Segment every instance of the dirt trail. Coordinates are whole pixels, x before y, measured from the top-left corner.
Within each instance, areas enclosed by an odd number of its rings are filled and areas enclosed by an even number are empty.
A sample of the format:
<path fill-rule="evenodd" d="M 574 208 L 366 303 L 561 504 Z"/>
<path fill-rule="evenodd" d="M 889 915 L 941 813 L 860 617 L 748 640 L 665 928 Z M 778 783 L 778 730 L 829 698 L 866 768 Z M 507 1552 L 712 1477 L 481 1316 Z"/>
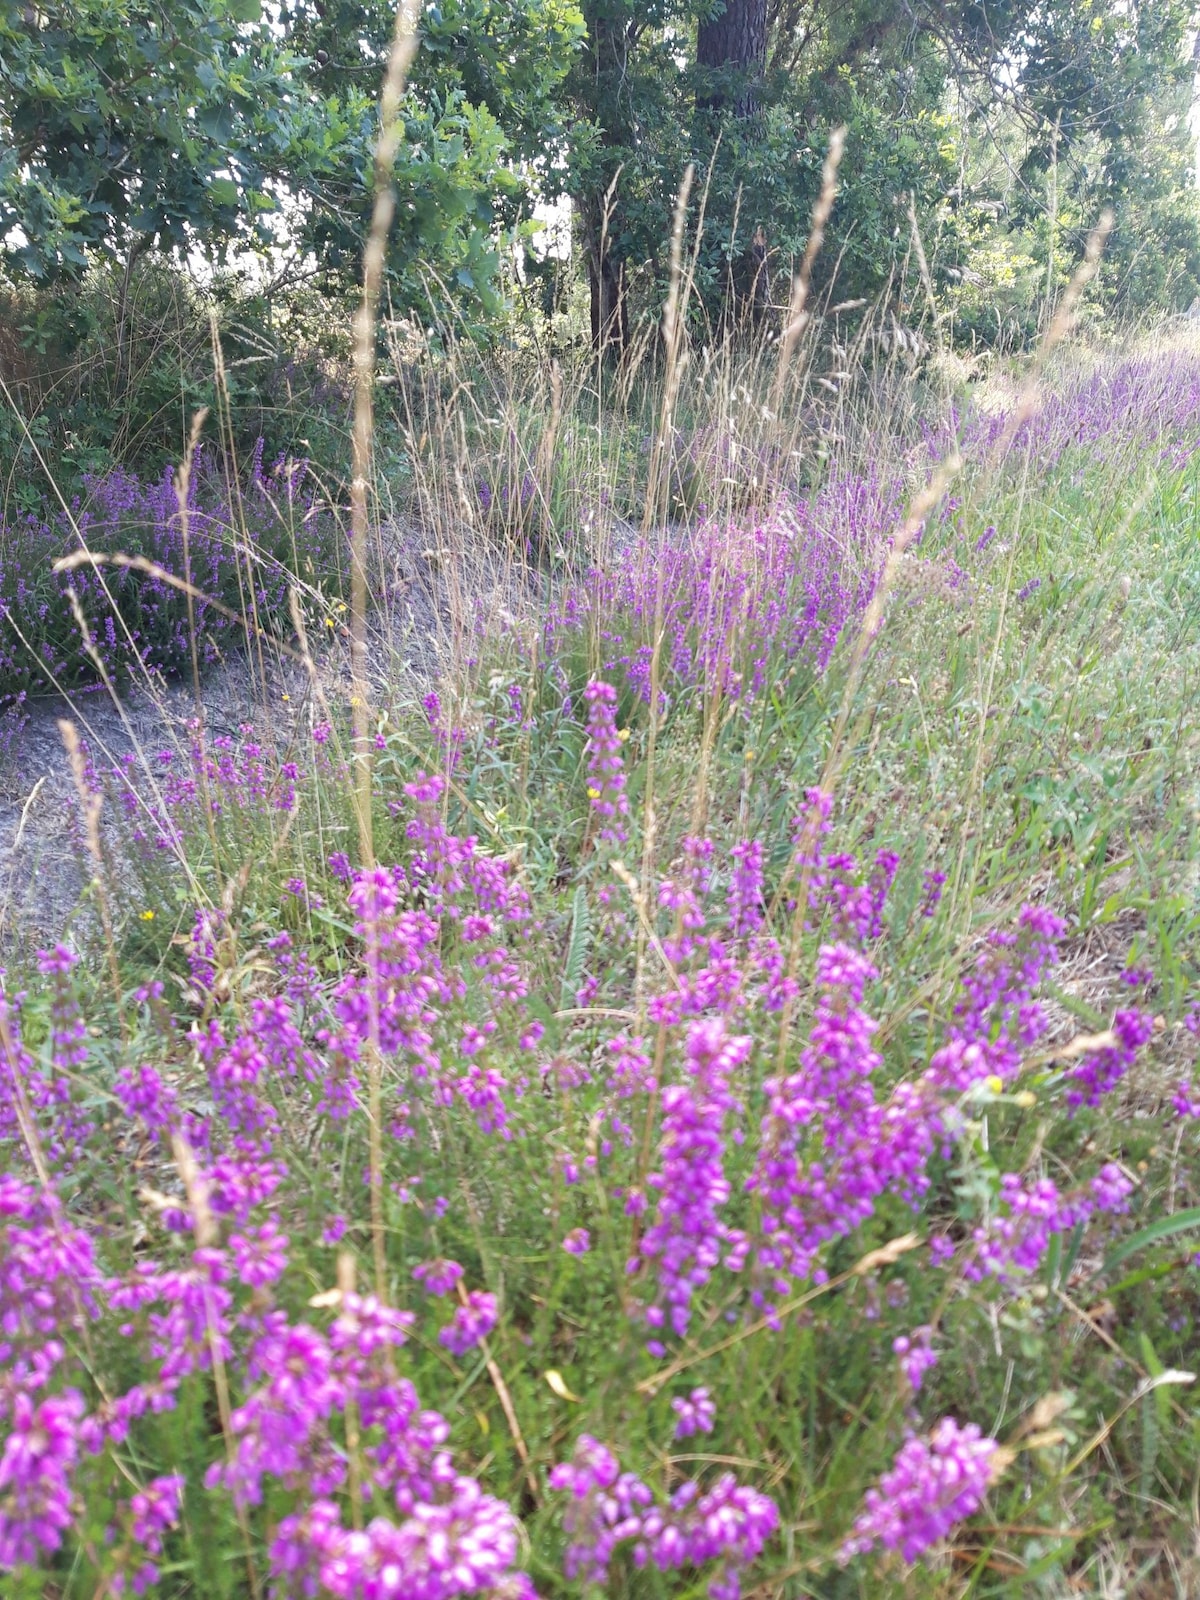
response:
<path fill-rule="evenodd" d="M 27 720 L 0 764 L 0 950 L 52 943 L 65 929 L 90 873 L 78 850 L 80 806 L 59 726 L 60 718 L 72 721 L 97 768 L 109 768 L 130 755 L 151 754 L 163 748 L 186 749 L 186 727 L 197 711 L 191 687 L 172 683 L 154 693 L 135 687 L 122 688 L 119 707 L 103 689 L 71 697 L 47 696 L 26 702 Z M 262 723 L 263 705 L 244 662 L 235 658 L 208 676 L 203 683 L 204 713 L 211 732 L 235 734 L 241 722 Z M 283 683 L 270 684 L 273 719 L 286 709 Z"/>
<path fill-rule="evenodd" d="M 26 702 L 26 722 L 0 757 L 0 956 L 54 942 L 68 925 L 92 869 L 83 865 L 78 847 L 80 805 L 58 725 L 63 717 L 74 722 L 97 768 L 111 768 L 133 753 L 138 760 L 165 747 L 187 750 L 186 726 L 198 713 L 192 684 L 178 681 L 163 686 L 123 686 L 119 706 L 101 687 L 69 698 L 52 694 Z M 419 527 L 390 529 L 388 570 L 375 597 L 368 660 L 374 702 L 392 705 L 419 697 L 443 674 L 468 643 L 477 650 L 481 633 L 538 603 L 541 575 L 522 572 L 482 550 L 435 553 L 427 548 Z M 273 743 L 285 742 L 299 720 L 314 717 L 308 674 L 302 666 L 276 654 L 260 674 L 237 653 L 205 675 L 201 687 L 204 718 L 210 734 L 234 734 L 247 722 Z M 310 640 L 322 689 L 329 705 L 345 704 L 350 686 L 345 628 L 325 640 Z"/>

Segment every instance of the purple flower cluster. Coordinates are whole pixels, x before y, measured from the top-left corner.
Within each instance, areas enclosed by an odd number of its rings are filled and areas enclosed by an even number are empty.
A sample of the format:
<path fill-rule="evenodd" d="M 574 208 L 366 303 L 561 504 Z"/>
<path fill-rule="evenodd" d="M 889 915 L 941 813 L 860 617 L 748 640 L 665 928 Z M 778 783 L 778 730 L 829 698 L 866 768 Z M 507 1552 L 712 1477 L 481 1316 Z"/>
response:
<path fill-rule="evenodd" d="M 914 1329 L 911 1335 L 899 1335 L 893 1342 L 893 1351 L 897 1355 L 901 1369 L 914 1394 L 920 1391 L 926 1373 L 937 1364 L 939 1356 L 932 1346 L 934 1331 L 932 1327 L 926 1325 Z"/>
<path fill-rule="evenodd" d="M 878 1488 L 869 1490 L 851 1536 L 841 1548 L 844 1561 L 879 1544 L 886 1550 L 897 1550 L 910 1563 L 943 1539 L 957 1522 L 974 1513 L 982 1503 L 989 1482 L 992 1461 L 998 1447 L 973 1424 L 961 1426 L 949 1416 L 937 1424 L 927 1440 L 911 1436 L 901 1448 L 891 1469 L 882 1476 Z"/>
<path fill-rule="evenodd" d="M 733 936 L 754 934 L 763 924 L 763 851 L 761 841 L 749 840 L 735 844 L 731 851 L 732 868 L 728 895 L 729 929 Z"/>
<path fill-rule="evenodd" d="M 440 1343 L 454 1355 L 460 1357 L 483 1341 L 496 1325 L 498 1313 L 496 1296 L 486 1291 L 471 1291 L 463 1304 L 456 1308 L 451 1322 L 440 1330 L 438 1337 Z"/>
<path fill-rule="evenodd" d="M 680 1440 L 698 1433 L 711 1433 L 715 1422 L 716 1408 L 706 1387 L 695 1388 L 687 1397 L 675 1397 L 670 1404 L 677 1417 L 674 1433 L 675 1439 Z"/>
<path fill-rule="evenodd" d="M 132 1541 L 148 1559 L 141 1560 L 133 1573 L 130 1584 L 135 1594 L 142 1594 L 159 1579 L 158 1559 L 163 1555 L 165 1534 L 178 1522 L 185 1481 L 182 1475 L 175 1473 L 155 1478 L 129 1500 L 129 1530 Z M 116 1594 L 124 1591 L 124 1573 L 118 1574 L 111 1586 Z"/>
<path fill-rule="evenodd" d="M 877 1024 L 861 1009 L 866 985 L 876 973 L 863 953 L 845 944 L 821 947 L 817 968 L 819 993 L 812 1033 L 795 1072 L 765 1082 L 768 1105 L 762 1120 L 759 1153 L 748 1187 L 760 1198 L 762 1234 L 755 1248 L 756 1298 L 761 1304 L 788 1292 L 790 1280 L 810 1277 L 827 1242 L 852 1231 L 871 1215 L 879 1195 L 889 1190 L 915 1199 L 927 1186 L 926 1166 L 939 1130 L 938 1103 L 925 1086 L 899 1085 L 889 1098 L 880 1094 L 874 1081 L 882 1062 L 870 1043 Z"/>
<path fill-rule="evenodd" d="M 1044 394 L 1036 412 L 1012 434 L 1010 416 L 1003 412 L 971 418 L 964 431 L 964 452 L 982 459 L 1010 432 L 1009 453 L 1031 458 L 1040 472 L 1049 473 L 1062 463 L 1104 452 L 1108 458 L 1123 444 L 1140 448 L 1157 444 L 1161 458 L 1178 469 L 1194 454 L 1200 408 L 1200 375 L 1195 358 L 1176 349 L 1097 363 L 1061 387 Z"/>
<path fill-rule="evenodd" d="M 584 625 L 594 626 L 607 653 L 603 668 L 608 674 L 622 667 L 629 684 L 643 700 L 649 700 L 651 656 L 660 626 L 666 638 L 661 657 L 664 679 L 684 687 L 701 685 L 743 702 L 752 700 L 794 664 L 806 663 L 823 673 L 845 628 L 859 618 L 870 600 L 889 539 L 902 520 L 903 485 L 836 469 L 818 490 L 779 497 L 776 508 L 760 521 L 710 517 L 669 539 L 636 540 L 621 549 L 605 569 L 590 571 L 547 620 L 541 658 L 550 661 Z"/>
<path fill-rule="evenodd" d="M 1115 1042 L 1090 1053 L 1069 1070 L 1066 1097 L 1069 1106 L 1097 1106 L 1104 1095 L 1112 1092 L 1125 1077 L 1143 1047 L 1153 1035 L 1153 1018 L 1147 1012 L 1126 1008 L 1116 1011 L 1111 1029 Z"/>
<path fill-rule="evenodd" d="M 512 1570 L 518 1551 L 517 1521 L 506 1504 L 483 1493 L 474 1479 L 452 1476 L 435 1499 L 415 1505 L 409 1515 L 399 1522 L 377 1516 L 363 1530 L 344 1527 L 335 1503 L 315 1500 L 306 1511 L 283 1518 L 271 1549 L 271 1566 L 279 1581 L 276 1592 L 306 1595 L 325 1593 L 337 1600 L 452 1600 L 457 1596 L 477 1594 L 512 1600 L 537 1600 L 527 1579 Z"/>
<path fill-rule="evenodd" d="M 693 1023 L 685 1045 L 687 1080 L 664 1088 L 659 1169 L 648 1177 L 648 1185 L 660 1193 L 657 1211 L 641 1242 L 641 1256 L 655 1266 L 662 1302 L 645 1307 L 645 1323 L 655 1331 L 666 1325 L 680 1338 L 687 1332 L 692 1296 L 705 1284 L 721 1260 L 736 1268 L 744 1257 L 748 1242 L 721 1220 L 720 1213 L 731 1192 L 723 1167 L 725 1117 L 733 1102 L 730 1080 L 749 1056 L 752 1039 L 729 1035 L 721 1018 Z M 651 1340 L 652 1353 L 662 1353 L 661 1340 Z"/>
<path fill-rule="evenodd" d="M 169 674 L 190 669 L 192 643 L 186 595 L 155 572 L 121 566 L 82 566 L 57 576 L 51 571 L 55 559 L 81 551 L 139 556 L 179 581 L 189 577 L 197 593 L 191 606 L 200 664 L 209 665 L 245 635 L 237 617 L 246 609 L 253 624 L 266 628 L 288 615 L 288 593 L 297 534 L 320 582 L 336 581 L 339 537 L 335 518 L 324 504 L 304 462 L 281 460 L 264 473 L 261 446 L 255 453 L 246 486 L 230 488 L 220 464 L 202 448 L 196 452 L 187 498 L 187 543 L 171 470 L 155 483 L 118 468 L 87 478 L 70 511 L 31 512 L 0 525 L 0 698 L 44 690 L 50 681 L 67 690 L 96 680 L 96 667 L 82 640 L 66 594 L 72 588 L 87 623 L 92 647 L 110 678 L 119 679 L 142 670 Z"/>
<path fill-rule="evenodd" d="M 112 786 L 134 843 L 150 854 L 180 850 L 189 834 L 227 819 L 237 826 L 256 814 L 293 813 L 297 807 L 298 763 L 282 758 L 272 745 L 259 738 L 252 724 L 241 724 L 236 735 L 209 735 L 197 720 L 187 727 L 188 745 L 185 757 L 165 747 L 153 756 L 154 785 L 149 786 L 135 756 L 130 754 L 106 771 L 93 773 L 96 786 Z M 214 937 L 222 919 L 218 911 L 197 912 L 195 939 L 199 959 L 208 959 Z M 307 898 L 302 880 L 291 891 Z"/>
<path fill-rule="evenodd" d="M 1020 913 L 1016 930 L 993 930 L 987 937 L 986 948 L 962 982 L 962 994 L 955 1004 L 946 1042 L 932 1057 L 928 1078 L 938 1089 L 961 1092 L 991 1076 L 1006 1083 L 1019 1072 L 1024 1055 L 1044 1034 L 1048 1023 L 1033 991 L 1058 959 L 1057 943 L 1066 929 L 1062 919 L 1041 907 L 1025 906 Z"/>
<path fill-rule="evenodd" d="M 594 679 L 587 684 L 584 695 L 588 708 L 587 776 L 588 782 L 588 797 L 593 814 L 602 819 L 600 837 L 603 842 L 620 843 L 627 837 L 622 819 L 628 814 L 628 799 L 625 789 L 625 776 L 621 742 L 616 727 L 616 692 L 610 684 Z"/>
<path fill-rule="evenodd" d="M 621 1471 L 617 1456 L 593 1438 L 584 1434 L 577 1442 L 571 1461 L 555 1466 L 550 1475 L 550 1487 L 571 1496 L 563 1521 L 568 1540 L 565 1563 L 568 1578 L 606 1586 L 612 1560 L 619 1547 L 629 1545 L 635 1567 L 652 1566 L 662 1572 L 719 1563 L 706 1589 L 711 1600 L 738 1600 L 741 1570 L 755 1560 L 779 1525 L 775 1504 L 760 1492 L 737 1484 L 731 1474 L 722 1475 L 707 1491 L 694 1481 L 685 1481 L 663 1504 L 637 1475 Z"/>
<path fill-rule="evenodd" d="M 504 1279 L 505 1306 L 442 1253 L 466 1237 L 463 1196 L 446 1185 L 445 1138 L 459 1142 L 505 1207 L 521 1171 L 550 1172 L 556 1204 L 538 1188 L 542 1254 L 575 1290 L 600 1282 L 615 1229 L 627 1228 L 622 1303 L 655 1360 L 702 1324 L 778 1322 L 797 1285 L 823 1282 L 832 1250 L 897 1199 L 919 1212 L 981 1098 L 1014 1082 L 1047 1026 L 1036 988 L 1055 962 L 1063 924 L 1041 907 L 983 938 L 948 1007 L 927 1068 L 895 1080 L 868 1002 L 896 922 L 896 854 L 876 848 L 862 861 L 830 849 L 830 797 L 814 792 L 794 832 L 792 907 L 797 934 L 818 949 L 810 983 L 769 925 L 763 853 L 754 840 L 681 839 L 649 907 L 663 979 L 646 983 L 644 1018 L 608 1035 L 603 1005 L 541 1041 L 546 1009 L 533 986 L 558 959 L 516 867 L 455 830 L 444 780 L 422 776 L 395 807 L 405 835 L 400 863 L 356 871 L 349 865 L 339 974 L 314 959 L 294 894 L 281 906 L 293 929 L 256 945 L 253 983 L 236 991 L 236 911 L 200 911 L 182 941 L 188 1020 L 136 1038 L 99 1110 L 72 953 L 55 948 L 40 959 L 49 1025 L 36 1048 L 23 1043 L 18 997 L 0 997 L 0 1299 L 0 1567 L 43 1565 L 70 1545 L 115 1592 L 152 1585 L 186 1494 L 201 1494 L 153 1454 L 159 1413 L 207 1405 L 218 1382 L 229 1398 L 202 1485 L 268 1528 L 270 1579 L 278 1596 L 527 1597 L 517 1516 L 454 1456 L 447 1417 L 422 1407 L 410 1364 L 477 1367 L 496 1328 L 511 1352 L 530 1321 L 519 1274 Z M 680 1483 L 676 1456 L 656 1488 L 586 1434 L 550 1480 L 566 1497 L 567 1577 L 605 1583 L 615 1558 L 664 1573 L 703 1567 L 712 1600 L 730 1600 L 778 1523 L 771 1500 L 728 1474 Z M 973 1299 L 1011 1300 L 1065 1229 L 1110 1230 L 1129 1202 L 1131 1179 L 1109 1162 L 1062 1189 L 1035 1168 L 978 1183 L 929 1244 L 936 1261 L 953 1260 Z M 353 1197 L 364 1157 L 345 1161 L 346 1199 L 312 1201 L 294 1129 L 346 1151 L 367 1146 L 366 1082 L 379 1084 L 386 1204 L 404 1207 L 405 1249 L 419 1235 L 405 1310 L 356 1292 L 344 1258 L 336 1289 L 315 1293 L 306 1240 L 364 1239 Z M 911 1560 L 979 1506 L 997 1447 L 947 1418 L 928 1439 L 911 1438 L 863 1509 L 846 1555 L 881 1544 Z M 158 1169 L 138 1250 L 79 1196 L 80 1162 L 117 1144 Z M 249 732 L 226 748 L 206 744 L 194 794 L 254 813 L 274 806 L 279 770 Z M 1152 1031 L 1141 1011 L 1120 1010 L 1111 1043 L 1070 1066 L 1060 1080 L 1082 1108 L 1119 1082 Z M 904 1330 L 892 1344 L 912 1402 L 936 1363 L 934 1325 Z M 715 1431 L 713 1380 L 670 1400 L 676 1441 Z M 80 1505 L 115 1507 L 103 1550 L 90 1555 Z M 629 942 L 615 916 L 595 981 L 618 986 L 623 969 L 604 952 Z M 779 1045 L 777 1022 L 795 1002 L 807 1028 Z M 161 984 L 139 992 L 145 1027 L 165 1005 Z M 614 690 L 592 697 L 611 732 Z"/>
<path fill-rule="evenodd" d="M 975 1255 L 963 1268 L 966 1276 L 977 1280 L 988 1274 L 1005 1281 L 1030 1273 L 1038 1269 L 1055 1234 L 1067 1232 L 1099 1213 L 1118 1214 L 1125 1211 L 1134 1185 L 1114 1163 L 1106 1163 L 1088 1184 L 1064 1196 L 1049 1178 L 1028 1179 L 1012 1173 L 1001 1176 L 995 1211 L 988 1220 L 979 1224 L 973 1232 Z"/>
<path fill-rule="evenodd" d="M 444 1296 L 452 1291 L 463 1275 L 463 1269 L 457 1261 L 439 1258 L 422 1263 L 414 1269 L 413 1276 L 430 1296 Z"/>

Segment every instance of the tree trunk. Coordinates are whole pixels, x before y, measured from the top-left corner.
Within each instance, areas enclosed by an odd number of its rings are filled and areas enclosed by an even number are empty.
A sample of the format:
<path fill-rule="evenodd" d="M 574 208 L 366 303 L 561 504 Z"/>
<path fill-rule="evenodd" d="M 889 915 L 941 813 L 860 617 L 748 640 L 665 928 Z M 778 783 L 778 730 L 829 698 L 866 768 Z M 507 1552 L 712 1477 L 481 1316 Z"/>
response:
<path fill-rule="evenodd" d="M 129 299 L 135 266 L 149 250 L 153 242 L 153 235 L 143 233 L 136 235 L 130 243 L 118 297 L 115 337 L 115 383 L 118 400 L 122 398 L 128 375 L 132 367 L 132 353 L 127 351 L 126 329 Z"/>
<path fill-rule="evenodd" d="M 767 0 L 725 0 L 724 9 L 711 19 L 698 25 L 697 62 L 699 67 L 716 71 L 736 70 L 745 76 L 738 93 L 735 113 L 741 117 L 751 115 L 755 108 L 755 89 L 765 64 L 767 40 Z M 702 102 L 710 108 L 719 109 L 726 103 L 726 95 L 716 91 Z"/>
<path fill-rule="evenodd" d="M 737 86 L 732 108 L 737 119 L 751 118 L 757 109 L 757 89 L 765 67 L 767 43 L 767 0 L 725 0 L 724 7 L 714 18 L 699 25 L 696 62 L 701 69 L 727 75 Z M 731 273 L 731 295 L 725 311 L 736 322 L 746 318 L 756 327 L 761 326 L 768 312 L 770 275 L 767 237 L 761 222 L 756 227 L 749 250 Z M 729 94 L 719 81 L 710 92 L 698 98 L 701 109 L 722 110 L 729 104 Z"/>
<path fill-rule="evenodd" d="M 626 349 L 628 340 L 628 311 L 625 289 L 624 263 L 615 259 L 611 251 L 597 238 L 588 254 L 592 343 L 596 351 L 622 357 Z"/>
<path fill-rule="evenodd" d="M 597 187 L 590 195 L 580 197 L 579 215 L 589 274 L 591 334 L 594 350 L 622 358 L 628 345 L 628 315 L 625 264 L 619 247 L 614 247 L 621 201 L 619 189 L 623 153 L 634 143 L 635 131 L 629 124 L 625 85 L 636 35 L 635 23 L 626 4 L 614 5 L 612 0 L 584 0 L 585 37 L 579 64 L 579 81 L 585 85 L 582 110 L 600 125 L 600 147 L 607 153 L 602 169 L 614 174 L 606 190 Z"/>

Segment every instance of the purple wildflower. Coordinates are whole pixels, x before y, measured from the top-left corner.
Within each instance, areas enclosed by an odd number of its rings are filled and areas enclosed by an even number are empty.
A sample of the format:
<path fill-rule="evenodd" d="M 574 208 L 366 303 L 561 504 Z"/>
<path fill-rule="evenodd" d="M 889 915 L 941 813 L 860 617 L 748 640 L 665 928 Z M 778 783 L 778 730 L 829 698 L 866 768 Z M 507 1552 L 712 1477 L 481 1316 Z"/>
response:
<path fill-rule="evenodd" d="M 439 1331 L 439 1342 L 455 1356 L 461 1356 L 481 1342 L 495 1327 L 498 1314 L 496 1296 L 486 1291 L 470 1291 L 466 1303 L 457 1307 L 451 1322 Z"/>
<path fill-rule="evenodd" d="M 962 1426 L 947 1416 L 935 1428 L 927 1440 L 911 1436 L 901 1448 L 891 1469 L 884 1474 L 877 1489 L 868 1490 L 853 1534 L 842 1546 L 841 1558 L 844 1562 L 880 1543 L 885 1550 L 897 1550 L 910 1563 L 944 1538 L 954 1524 L 978 1510 L 988 1487 L 992 1460 L 998 1447 L 973 1424 Z"/>
<path fill-rule="evenodd" d="M 707 1388 L 702 1386 L 693 1389 L 687 1397 L 675 1397 L 670 1404 L 677 1417 L 674 1433 L 676 1439 L 681 1440 L 697 1433 L 711 1433 L 715 1422 L 716 1409 Z"/>
<path fill-rule="evenodd" d="M 730 932 L 735 936 L 755 933 L 763 923 L 763 849 L 759 839 L 736 843 L 730 852 L 734 864 L 729 890 L 728 904 Z"/>
<path fill-rule="evenodd" d="M 925 1373 L 938 1363 L 938 1353 L 932 1349 L 933 1327 L 921 1326 L 914 1330 L 911 1336 L 900 1336 L 893 1340 L 892 1349 L 899 1359 L 899 1365 L 914 1394 L 920 1391 Z"/>
<path fill-rule="evenodd" d="M 620 843 L 626 838 L 626 831 L 619 819 L 627 815 L 629 810 L 621 742 L 616 729 L 616 691 L 609 683 L 592 679 L 583 693 L 588 705 L 587 746 L 588 797 L 594 814 L 604 820 L 599 838 L 605 842 Z"/>
<path fill-rule="evenodd" d="M 463 1275 L 463 1268 L 457 1261 L 441 1258 L 437 1258 L 420 1264 L 413 1271 L 413 1278 L 421 1284 L 427 1294 L 434 1296 L 442 1296 L 452 1291 L 454 1287 Z"/>

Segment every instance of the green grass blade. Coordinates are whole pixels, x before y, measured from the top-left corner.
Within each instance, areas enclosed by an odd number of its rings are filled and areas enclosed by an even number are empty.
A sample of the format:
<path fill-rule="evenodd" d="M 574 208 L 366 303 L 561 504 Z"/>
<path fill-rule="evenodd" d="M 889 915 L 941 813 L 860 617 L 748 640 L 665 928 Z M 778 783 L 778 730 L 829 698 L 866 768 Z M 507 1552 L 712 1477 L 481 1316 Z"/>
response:
<path fill-rule="evenodd" d="M 1140 1250 L 1161 1240 L 1200 1226 L 1200 1207 L 1192 1207 L 1156 1221 L 1120 1243 L 1105 1259 L 1105 1271 L 1111 1271 Z"/>

